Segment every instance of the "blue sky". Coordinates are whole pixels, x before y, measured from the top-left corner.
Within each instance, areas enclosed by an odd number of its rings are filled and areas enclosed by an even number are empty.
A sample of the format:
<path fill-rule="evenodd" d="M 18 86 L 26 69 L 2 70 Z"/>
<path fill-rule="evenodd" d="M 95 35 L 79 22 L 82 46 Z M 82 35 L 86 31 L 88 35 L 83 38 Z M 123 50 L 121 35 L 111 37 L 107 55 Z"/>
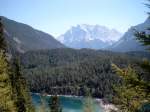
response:
<path fill-rule="evenodd" d="M 0 0 L 1 7 L 0 8 L 0 15 L 5 16 L 11 19 L 28 24 L 35 28 L 46 32 L 56 37 L 62 34 L 72 26 L 74 26 L 78 24 L 89 24 L 93 25 L 97 24 L 106 26 L 110 28 L 114 28 L 121 32 L 125 32 L 130 26 L 133 26 L 138 24 L 144 22 L 147 17 L 146 11 L 148 11 L 148 9 L 142 4 L 146 2 L 146 0 Z"/>

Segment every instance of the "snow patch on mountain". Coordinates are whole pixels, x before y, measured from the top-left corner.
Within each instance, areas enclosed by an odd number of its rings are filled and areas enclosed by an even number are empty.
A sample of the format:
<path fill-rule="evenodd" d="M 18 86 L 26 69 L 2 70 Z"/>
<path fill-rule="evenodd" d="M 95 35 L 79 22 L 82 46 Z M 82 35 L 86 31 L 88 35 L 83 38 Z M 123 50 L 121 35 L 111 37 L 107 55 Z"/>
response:
<path fill-rule="evenodd" d="M 21 44 L 21 41 L 16 37 L 14 37 L 13 40 L 19 44 Z"/>
<path fill-rule="evenodd" d="M 104 26 L 96 25 L 92 25 L 83 24 L 75 26 L 74 26 L 70 29 L 64 34 L 58 37 L 58 40 L 67 46 L 73 48 L 86 48 L 99 49 L 104 48 L 108 46 L 113 44 L 115 42 L 119 40 L 122 35 L 121 33 L 114 29 L 110 29 Z"/>

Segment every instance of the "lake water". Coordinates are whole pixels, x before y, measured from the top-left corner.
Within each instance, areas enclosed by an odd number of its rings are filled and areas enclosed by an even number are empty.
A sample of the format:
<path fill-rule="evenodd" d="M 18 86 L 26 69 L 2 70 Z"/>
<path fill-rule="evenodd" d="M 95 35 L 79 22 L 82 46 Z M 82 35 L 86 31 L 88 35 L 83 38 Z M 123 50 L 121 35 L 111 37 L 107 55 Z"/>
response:
<path fill-rule="evenodd" d="M 64 96 L 59 96 L 60 103 L 62 108 L 63 112 L 85 112 L 83 111 L 85 106 L 85 104 L 84 106 L 86 100 L 85 98 L 79 97 L 72 97 L 74 96 L 70 97 Z M 36 107 L 36 111 L 39 112 L 39 108 L 41 105 L 41 96 L 37 94 L 32 94 L 32 98 L 34 106 Z M 92 107 L 94 111 L 92 112 L 103 112 L 102 108 L 100 106 L 99 102 L 95 100 L 92 100 Z M 50 100 L 50 96 L 42 96 L 42 99 L 44 99 L 46 107 L 48 108 L 48 104 L 47 102 L 49 98 Z"/>

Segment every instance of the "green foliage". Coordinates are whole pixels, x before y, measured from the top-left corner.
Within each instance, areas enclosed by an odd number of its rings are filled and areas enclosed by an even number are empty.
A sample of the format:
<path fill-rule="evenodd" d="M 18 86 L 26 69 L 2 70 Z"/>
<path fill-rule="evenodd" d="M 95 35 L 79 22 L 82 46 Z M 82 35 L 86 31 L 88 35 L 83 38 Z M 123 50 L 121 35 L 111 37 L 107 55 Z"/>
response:
<path fill-rule="evenodd" d="M 95 112 L 93 99 L 92 98 L 91 96 L 89 96 L 85 97 L 85 98 L 83 110 L 85 112 Z"/>
<path fill-rule="evenodd" d="M 83 112 L 95 112 L 94 104 L 91 94 L 90 96 L 90 92 L 89 88 L 86 88 L 86 97 L 85 95 L 84 101 Z"/>
<path fill-rule="evenodd" d="M 12 95 L 13 95 L 12 90 L 11 82 L 10 77 L 11 73 L 10 75 L 10 67 L 9 67 L 5 52 L 6 48 L 6 45 L 3 34 L 3 25 L 1 21 L 1 18 L 0 21 L 0 111 L 5 112 L 16 112 L 16 108 L 14 104 L 14 101 Z"/>
<path fill-rule="evenodd" d="M 16 112 L 16 108 L 14 104 L 14 101 L 12 95 L 13 95 L 12 91 L 12 87 L 10 81 L 11 83 L 10 78 L 10 72 L 8 64 L 6 60 L 7 60 L 3 52 L 1 50 L 0 52 L 0 110 L 3 112 Z"/>
<path fill-rule="evenodd" d="M 112 66 L 116 72 L 123 80 L 123 81 L 122 85 L 118 87 L 116 86 L 114 86 L 114 90 L 115 89 L 117 94 L 114 98 L 114 103 L 119 105 L 120 110 L 121 110 L 124 112 L 136 112 L 140 110 L 140 112 L 147 112 L 150 110 L 142 109 L 144 104 L 150 104 L 150 81 L 148 80 L 144 80 L 134 69 L 129 66 L 125 69 L 121 69 L 114 64 Z M 142 32 L 140 32 L 136 31 L 135 35 L 140 42 L 145 46 L 146 46 L 150 47 L 150 28 L 147 28 L 147 30 Z M 142 64 L 140 62 L 139 66 L 148 72 L 148 76 L 150 73 L 150 63 L 148 60 L 144 60 Z M 147 7 L 150 8 L 150 3 L 146 4 Z M 150 0 L 147 1 L 150 2 Z M 148 13 L 149 15 L 149 12 Z M 150 51 L 150 48 L 149 49 Z"/>
<path fill-rule="evenodd" d="M 150 44 L 150 33 L 146 33 L 146 31 L 142 31 L 144 32 L 136 32 L 135 35 L 140 42 L 145 46 L 149 46 Z M 147 32 L 150 32 L 150 29 L 147 29 Z"/>
<path fill-rule="evenodd" d="M 86 87 L 90 88 L 91 94 L 92 96 L 97 97 L 105 97 L 106 95 L 113 94 L 113 91 L 111 86 L 115 83 L 119 83 L 120 82 L 117 76 L 112 72 L 110 62 L 113 61 L 121 66 L 125 66 L 129 63 L 134 62 L 135 60 L 126 55 L 103 51 L 86 50 L 86 49 L 82 50 L 64 49 L 53 49 L 55 50 L 42 51 L 38 51 L 28 52 L 22 55 L 23 74 L 25 74 L 27 79 L 28 79 L 30 86 L 32 92 L 41 92 L 45 91 L 46 93 L 53 94 L 64 94 L 84 96 L 86 93 Z"/>
<path fill-rule="evenodd" d="M 113 84 L 119 84 L 121 81 L 119 77 L 112 70 L 111 66 L 111 62 L 115 63 L 115 64 L 120 66 L 118 67 L 125 67 L 129 64 L 136 64 L 141 62 L 142 53 L 141 51 L 139 56 L 140 58 L 136 57 L 136 55 L 140 52 L 134 52 L 134 56 L 135 57 L 131 57 L 133 54 L 131 53 L 126 54 L 120 53 L 115 53 L 107 51 L 98 51 L 87 49 L 76 50 L 72 49 L 54 49 L 52 50 L 48 50 L 34 51 L 28 52 L 22 55 L 21 62 L 23 73 L 28 81 L 29 83 L 30 88 L 32 92 L 43 92 L 43 91 L 49 94 L 59 94 L 72 95 L 85 96 L 86 94 L 86 88 L 89 88 L 92 97 L 97 97 L 101 98 L 106 97 L 111 100 L 111 97 L 115 94 L 112 87 Z M 147 53 L 143 53 L 145 58 L 146 57 L 150 57 Z"/>
<path fill-rule="evenodd" d="M 6 44 L 3 32 L 4 32 L 4 28 L 2 23 L 2 19 L 0 17 L 0 50 L 1 50 L 5 51 L 6 49 Z"/>
<path fill-rule="evenodd" d="M 150 47 L 150 26 L 149 26 L 146 31 L 136 31 L 135 36 L 137 37 L 137 41 L 138 40 L 145 46 L 146 46 Z M 148 0 L 148 3 L 144 5 L 146 5 L 149 9 L 150 7 L 150 0 Z M 148 20 L 149 18 L 150 20 L 150 15 L 147 16 L 149 16 Z M 150 13 L 149 11 L 148 14 L 149 14 L 150 14 Z M 150 48 L 149 49 L 150 51 Z"/>
<path fill-rule="evenodd" d="M 114 98 L 114 103 L 118 105 L 121 111 L 122 110 L 124 112 L 135 112 L 139 110 L 142 105 L 148 102 L 150 102 L 150 92 L 149 87 L 150 89 L 150 83 L 148 82 L 146 82 L 138 76 L 134 69 L 132 69 L 129 65 L 127 68 L 123 69 L 118 68 L 116 65 L 112 64 L 113 69 L 114 69 L 117 73 L 123 80 L 123 81 L 122 85 L 118 87 L 119 86 L 114 86 L 114 88 L 117 94 L 116 95 Z"/>
<path fill-rule="evenodd" d="M 21 72 L 21 71 L 20 67 L 21 68 L 20 64 L 19 59 L 14 59 L 13 69 L 13 73 L 11 79 L 12 82 L 11 83 L 13 88 L 13 92 L 14 96 L 12 96 L 16 99 L 15 103 L 17 107 L 17 111 L 20 112 L 33 112 L 34 110 L 34 109 L 31 103 L 31 98 L 29 94 L 29 90 L 28 90 L 26 81 Z"/>
<path fill-rule="evenodd" d="M 41 94 L 40 99 L 40 101 L 41 103 L 39 107 L 38 112 L 50 112 L 50 109 L 47 109 L 46 104 L 46 100 Z"/>
<path fill-rule="evenodd" d="M 60 105 L 59 98 L 56 94 L 55 96 L 51 96 L 51 101 L 49 101 L 50 111 L 51 112 L 62 112 L 62 109 Z"/>
<path fill-rule="evenodd" d="M 148 3 L 144 4 L 150 9 L 150 0 L 147 0 Z M 149 16 L 150 14 L 150 12 L 146 12 L 148 13 Z"/>
<path fill-rule="evenodd" d="M 20 66 L 18 62 L 15 60 L 14 66 L 12 65 L 11 64 L 11 60 L 7 58 L 9 57 L 7 55 L 9 55 L 8 52 L 6 56 L 6 46 L 4 35 L 4 30 L 2 22 L 0 20 L 0 111 L 3 112 L 34 112 L 34 110 L 31 104 L 31 100 L 29 95 L 29 91 L 28 91 L 26 82 L 22 75 L 20 70 Z"/>

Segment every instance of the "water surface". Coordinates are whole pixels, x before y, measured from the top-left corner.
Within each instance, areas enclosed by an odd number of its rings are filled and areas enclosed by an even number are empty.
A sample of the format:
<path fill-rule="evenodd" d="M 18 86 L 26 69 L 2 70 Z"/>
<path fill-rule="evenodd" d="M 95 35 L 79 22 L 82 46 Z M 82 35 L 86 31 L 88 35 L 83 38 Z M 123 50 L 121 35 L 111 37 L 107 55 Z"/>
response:
<path fill-rule="evenodd" d="M 63 112 L 85 112 L 83 111 L 85 107 L 85 105 L 86 99 L 82 97 L 78 97 L 70 96 L 72 97 L 63 96 L 59 96 L 60 102 Z M 36 94 L 32 94 L 32 98 L 34 106 L 36 107 L 36 111 L 39 112 L 39 108 L 41 107 L 41 98 L 42 98 L 45 104 L 46 108 L 48 108 L 48 99 L 49 101 L 51 97 L 49 96 L 44 96 L 40 97 L 42 96 Z M 94 111 L 92 112 L 103 112 L 101 107 L 100 106 L 99 102 L 93 99 L 92 102 L 92 107 Z"/>

